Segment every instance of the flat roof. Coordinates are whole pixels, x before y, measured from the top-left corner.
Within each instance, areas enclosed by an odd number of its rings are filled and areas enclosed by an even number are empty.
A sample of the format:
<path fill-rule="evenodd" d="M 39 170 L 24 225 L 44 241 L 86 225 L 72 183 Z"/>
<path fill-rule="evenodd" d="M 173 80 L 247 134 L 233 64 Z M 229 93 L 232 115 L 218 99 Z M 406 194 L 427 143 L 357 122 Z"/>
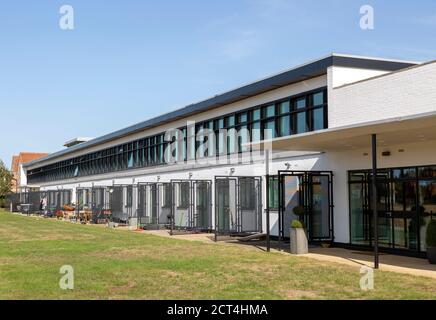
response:
<path fill-rule="evenodd" d="M 125 128 L 73 146 L 48 155 L 48 156 L 26 163 L 26 167 L 35 165 L 49 160 L 104 143 L 179 119 L 206 111 L 242 100 L 282 87 L 326 74 L 328 68 L 332 66 L 380 70 L 387 71 L 395 71 L 419 64 L 419 62 L 396 60 L 339 54 L 334 53 L 327 56 L 292 68 L 279 73 L 244 85 L 237 88 L 214 96 L 207 99 L 161 115 Z"/>

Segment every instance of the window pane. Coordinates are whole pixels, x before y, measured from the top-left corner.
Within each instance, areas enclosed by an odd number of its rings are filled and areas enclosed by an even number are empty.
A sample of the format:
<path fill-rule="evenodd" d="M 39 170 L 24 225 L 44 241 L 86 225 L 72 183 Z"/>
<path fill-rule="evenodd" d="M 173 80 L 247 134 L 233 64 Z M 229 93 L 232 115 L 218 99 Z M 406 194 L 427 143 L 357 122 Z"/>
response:
<path fill-rule="evenodd" d="M 252 118 L 253 121 L 258 120 L 261 118 L 261 114 L 260 109 L 255 109 L 257 110 L 253 110 L 252 116 L 253 120 Z"/>
<path fill-rule="evenodd" d="M 403 174 L 404 178 L 415 178 L 416 176 L 416 169 L 414 168 L 406 168 L 403 170 Z"/>
<path fill-rule="evenodd" d="M 290 125 L 290 116 L 282 116 L 280 119 L 280 136 L 286 136 L 291 134 Z"/>
<path fill-rule="evenodd" d="M 325 128 L 324 121 L 324 109 L 322 108 L 318 108 L 320 109 L 314 109 L 313 112 L 313 130 L 320 130 Z"/>
<path fill-rule="evenodd" d="M 252 141 L 260 141 L 261 137 L 260 122 L 257 122 L 252 124 L 252 133 L 251 131 L 252 137 Z"/>
<path fill-rule="evenodd" d="M 240 186 L 241 206 L 242 210 L 254 210 L 255 208 L 255 201 L 254 199 L 256 192 L 255 180 L 251 178 L 245 178 L 240 180 Z"/>
<path fill-rule="evenodd" d="M 189 206 L 189 200 L 190 190 L 189 183 L 187 182 L 183 182 L 177 185 L 179 186 L 178 190 L 179 192 L 178 195 L 178 201 L 179 199 L 178 207 L 181 208 L 188 208 Z"/>
<path fill-rule="evenodd" d="M 242 126 L 240 129 L 239 134 L 239 143 L 238 147 L 239 151 L 240 151 L 244 152 L 249 150 L 249 147 L 247 146 L 243 146 L 249 142 L 249 133 L 246 126 Z"/>
<path fill-rule="evenodd" d="M 279 105 L 279 110 L 280 114 L 289 113 L 290 111 L 290 105 L 289 101 L 284 101 L 286 102 L 281 102 Z"/>
<path fill-rule="evenodd" d="M 296 132 L 297 134 L 306 132 L 308 131 L 306 117 L 306 112 L 299 112 L 301 113 L 297 113 L 296 126 Z"/>
<path fill-rule="evenodd" d="M 227 127 L 230 127 L 235 125 L 235 117 L 233 116 L 231 116 L 227 118 Z"/>
<path fill-rule="evenodd" d="M 306 100 L 305 98 L 301 98 L 297 100 L 296 103 L 296 107 L 297 109 L 301 109 L 306 107 Z"/>
<path fill-rule="evenodd" d="M 225 137 L 224 133 L 219 133 L 218 136 L 218 152 L 220 155 L 224 153 L 224 149 Z"/>
<path fill-rule="evenodd" d="M 239 115 L 239 120 L 238 118 L 239 123 L 243 123 L 247 122 L 247 113 L 244 113 Z"/>
<path fill-rule="evenodd" d="M 431 166 L 433 167 L 425 167 L 419 168 L 419 174 L 420 178 L 431 178 L 436 177 L 436 166 Z"/>
<path fill-rule="evenodd" d="M 313 106 L 318 106 L 323 104 L 324 102 L 324 96 L 323 92 L 318 92 L 320 93 L 315 93 L 313 96 Z"/>
<path fill-rule="evenodd" d="M 235 152 L 235 148 L 236 144 L 235 145 L 236 139 L 236 134 L 234 134 L 233 130 L 228 132 L 227 141 L 227 152 L 228 154 L 233 153 Z"/>
<path fill-rule="evenodd" d="M 279 200 L 278 197 L 278 178 L 274 177 L 270 177 L 268 195 L 269 205 L 269 209 L 276 210 L 278 209 Z"/>
<path fill-rule="evenodd" d="M 188 139 L 188 145 L 189 149 L 188 151 L 189 155 L 188 155 L 190 160 L 195 159 L 196 147 L 196 145 L 195 136 L 193 136 Z"/>
<path fill-rule="evenodd" d="M 224 128 L 224 119 L 219 119 L 217 122 L 217 128 L 220 129 Z"/>
<path fill-rule="evenodd" d="M 420 217 L 419 219 L 420 223 L 419 225 L 421 237 L 421 251 L 425 251 L 427 247 L 426 246 L 426 242 L 424 241 L 427 227 L 428 224 L 436 212 L 436 180 L 432 180 L 428 181 L 419 181 L 419 199 Z"/>
<path fill-rule="evenodd" d="M 264 126 L 264 129 L 267 131 L 264 131 L 264 135 L 265 135 L 264 139 L 271 139 L 276 137 L 275 121 L 273 120 L 269 120 L 271 121 L 266 122 Z"/>
<path fill-rule="evenodd" d="M 275 116 L 275 106 L 273 105 L 269 106 L 268 105 L 265 109 L 265 117 L 271 117 Z"/>
<path fill-rule="evenodd" d="M 168 208 L 172 206 L 172 200 L 171 189 L 171 185 L 169 184 L 164 184 L 163 187 L 163 202 L 162 207 L 164 208 Z"/>

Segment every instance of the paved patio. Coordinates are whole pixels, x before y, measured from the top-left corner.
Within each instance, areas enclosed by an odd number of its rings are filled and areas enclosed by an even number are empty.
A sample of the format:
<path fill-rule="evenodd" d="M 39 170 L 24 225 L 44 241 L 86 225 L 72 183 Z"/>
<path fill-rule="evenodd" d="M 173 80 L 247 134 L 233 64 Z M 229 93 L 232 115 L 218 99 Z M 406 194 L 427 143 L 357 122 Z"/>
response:
<path fill-rule="evenodd" d="M 342 249 L 343 248 L 333 248 L 311 247 L 308 254 L 301 255 L 301 256 L 317 260 L 343 264 L 360 268 L 363 265 L 373 267 L 373 256 L 371 252 Z M 380 270 L 433 278 L 436 278 L 436 265 L 429 264 L 427 260 L 423 259 L 386 254 L 380 254 Z M 170 237 L 176 239 L 180 239 L 192 241 L 199 241 L 207 243 L 214 243 L 214 235 L 209 233 L 179 234 L 171 236 L 168 231 L 163 230 L 151 231 L 142 231 L 142 232 L 159 236 Z M 265 241 L 258 241 L 240 242 L 231 238 L 226 239 L 230 241 L 220 241 L 216 244 L 235 245 L 243 245 L 251 247 L 258 250 L 262 250 L 266 251 L 266 246 Z M 280 252 L 284 254 L 289 254 L 288 244 L 284 244 L 280 247 L 277 246 L 277 242 L 272 242 L 272 251 L 276 252 Z M 222 238 L 219 240 L 227 240 Z"/>

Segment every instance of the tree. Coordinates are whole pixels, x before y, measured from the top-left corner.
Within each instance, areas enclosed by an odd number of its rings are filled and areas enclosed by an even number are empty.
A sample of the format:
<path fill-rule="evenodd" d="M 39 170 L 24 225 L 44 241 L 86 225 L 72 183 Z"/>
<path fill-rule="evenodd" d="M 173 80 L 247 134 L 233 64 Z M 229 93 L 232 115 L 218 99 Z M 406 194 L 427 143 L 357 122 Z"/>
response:
<path fill-rule="evenodd" d="M 1 159 L 0 160 L 0 199 L 4 199 L 7 194 L 11 192 L 11 185 L 12 179 L 13 177 L 11 173 L 6 167 Z"/>

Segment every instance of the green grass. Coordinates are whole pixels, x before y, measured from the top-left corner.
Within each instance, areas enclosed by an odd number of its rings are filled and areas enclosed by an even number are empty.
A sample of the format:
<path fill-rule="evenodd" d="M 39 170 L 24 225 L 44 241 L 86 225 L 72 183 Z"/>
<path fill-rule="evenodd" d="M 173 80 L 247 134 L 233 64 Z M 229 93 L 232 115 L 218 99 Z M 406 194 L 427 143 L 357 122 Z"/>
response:
<path fill-rule="evenodd" d="M 108 229 L 100 226 L 82 225 L 40 218 L 26 217 L 0 211 L 0 299 L 431 299 L 436 297 L 436 280 L 393 273 L 377 271 L 375 275 L 375 289 L 366 293 L 359 288 L 360 273 L 358 268 L 329 263 L 278 253 L 267 253 L 245 246 L 215 244 L 178 240 L 137 233 L 129 231 Z M 59 268 L 63 265 L 74 266 L 75 278 L 75 290 L 66 290 L 59 289 Z"/>

